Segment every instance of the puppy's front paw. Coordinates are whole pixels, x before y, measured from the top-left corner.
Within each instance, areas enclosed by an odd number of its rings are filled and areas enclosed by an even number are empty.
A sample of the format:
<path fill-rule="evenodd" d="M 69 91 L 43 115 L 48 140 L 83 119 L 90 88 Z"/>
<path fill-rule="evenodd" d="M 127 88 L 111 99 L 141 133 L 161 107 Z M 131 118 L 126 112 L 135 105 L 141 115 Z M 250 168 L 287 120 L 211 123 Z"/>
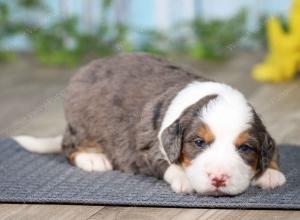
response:
<path fill-rule="evenodd" d="M 192 193 L 194 190 L 191 184 L 186 175 L 181 167 L 172 164 L 169 167 L 166 171 L 164 175 L 164 180 L 169 183 L 173 191 L 177 193 L 184 193 L 189 194 L 187 193 Z"/>
<path fill-rule="evenodd" d="M 79 152 L 81 153 L 77 153 L 74 160 L 75 165 L 83 170 L 91 172 L 92 171 L 107 171 L 112 170 L 112 166 L 110 162 L 104 154 L 100 153 L 93 153 Z"/>
<path fill-rule="evenodd" d="M 186 177 L 181 178 L 179 177 L 180 178 L 175 178 L 172 182 L 171 184 L 170 182 L 172 190 L 177 193 L 184 193 L 188 194 L 193 192 L 193 189 L 190 183 L 186 178 Z"/>
<path fill-rule="evenodd" d="M 258 186 L 264 189 L 272 189 L 282 185 L 285 184 L 286 180 L 286 179 L 283 173 L 279 171 L 274 169 L 268 168 L 258 179 L 254 180 L 253 185 Z"/>

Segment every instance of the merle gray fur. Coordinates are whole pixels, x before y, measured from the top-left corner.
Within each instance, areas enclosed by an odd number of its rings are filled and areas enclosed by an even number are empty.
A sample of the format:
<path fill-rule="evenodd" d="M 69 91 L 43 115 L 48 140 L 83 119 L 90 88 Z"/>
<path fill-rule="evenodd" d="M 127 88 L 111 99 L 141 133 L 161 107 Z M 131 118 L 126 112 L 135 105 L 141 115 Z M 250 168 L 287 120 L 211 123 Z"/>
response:
<path fill-rule="evenodd" d="M 137 173 L 162 177 L 169 164 L 159 148 L 158 134 L 162 121 L 170 103 L 180 90 L 193 81 L 210 81 L 192 73 L 165 60 L 145 54 L 123 54 L 117 56 L 97 60 L 80 69 L 71 80 L 66 90 L 64 100 L 65 114 L 68 125 L 63 140 L 63 151 L 72 163 L 71 154 L 89 145 L 97 148 L 106 154 L 115 169 L 131 173 Z M 177 162 L 182 146 L 183 136 L 189 134 L 181 129 L 183 120 L 179 120 L 165 130 L 162 140 L 167 154 L 171 162 Z M 183 115 L 189 115 L 190 126 L 194 125 L 191 120 L 203 105 L 207 96 L 195 104 L 198 108 L 189 107 Z M 256 126 L 262 132 L 253 133 L 257 136 L 262 133 L 269 135 L 255 113 L 255 122 L 252 127 Z M 267 156 L 262 149 L 274 148 L 273 143 L 262 148 L 259 146 L 260 157 L 271 158 L 273 153 L 269 150 Z M 176 141 L 177 146 L 173 147 Z M 212 98 L 208 96 L 208 101 Z"/>
<path fill-rule="evenodd" d="M 97 142 L 112 163 L 114 168 L 128 172 L 135 173 L 139 173 L 161 177 L 168 165 L 165 159 L 159 149 L 157 137 L 163 117 L 171 101 L 178 92 L 189 83 L 194 80 L 207 81 L 205 79 L 176 66 L 165 60 L 152 56 L 144 54 L 124 54 L 109 58 L 97 60 L 79 70 L 79 71 L 71 80 L 64 97 L 65 114 L 68 125 L 65 134 L 63 142 L 63 147 L 64 151 L 67 156 L 76 151 L 78 146 L 87 140 Z"/>

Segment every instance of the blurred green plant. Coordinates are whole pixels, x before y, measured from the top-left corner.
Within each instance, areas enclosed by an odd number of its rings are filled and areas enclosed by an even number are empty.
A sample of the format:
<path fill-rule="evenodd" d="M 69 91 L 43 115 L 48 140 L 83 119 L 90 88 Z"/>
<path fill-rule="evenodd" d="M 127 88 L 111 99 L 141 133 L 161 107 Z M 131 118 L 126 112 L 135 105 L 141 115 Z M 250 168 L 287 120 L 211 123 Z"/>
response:
<path fill-rule="evenodd" d="M 33 51 L 39 61 L 45 64 L 54 65 L 77 65 L 82 58 L 89 55 L 102 56 L 106 56 L 123 51 L 142 51 L 155 54 L 164 55 L 183 55 L 190 56 L 196 59 L 224 59 L 232 54 L 232 47 L 236 48 L 243 44 L 242 39 L 246 32 L 246 24 L 247 10 L 242 10 L 231 18 L 223 20 L 218 19 L 210 20 L 206 20 L 201 17 L 197 17 L 193 21 L 176 24 L 168 31 L 163 32 L 155 29 L 138 30 L 122 22 L 117 22 L 113 23 L 108 19 L 111 14 L 111 10 L 114 4 L 114 0 L 103 0 L 99 13 L 100 14 L 101 24 L 91 32 L 85 32 L 79 31 L 78 17 L 69 17 L 53 22 L 46 26 L 37 26 L 25 20 L 17 21 L 10 19 L 11 15 L 11 11 L 8 6 L 7 2 L 0 1 L 0 60 L 5 60 L 13 58 L 13 53 L 5 48 L 5 40 L 14 35 L 29 31 L 31 33 L 26 35 L 32 46 Z M 39 0 L 16 0 L 18 9 L 27 12 L 35 11 L 45 12 L 50 10 Z M 265 25 L 262 23 L 259 30 L 253 34 L 252 40 L 265 44 Z M 133 33 L 136 37 L 129 40 L 129 32 Z M 261 18 L 262 22 L 267 18 Z"/>
<path fill-rule="evenodd" d="M 168 43 L 170 39 L 165 33 L 152 29 L 149 29 L 145 30 L 140 30 L 136 31 L 136 32 L 138 36 L 138 40 L 135 44 L 133 48 L 133 51 L 141 51 L 153 54 L 161 55 L 169 53 L 168 52 Z"/>
<path fill-rule="evenodd" d="M 79 34 L 76 40 L 78 54 L 87 54 L 92 53 L 101 56 L 107 56 L 120 51 L 126 51 L 130 50 L 130 44 L 127 40 L 127 36 L 128 28 L 127 26 L 119 23 L 110 25 L 103 23 L 98 28 L 95 34 L 83 33 Z"/>
<path fill-rule="evenodd" d="M 18 6 L 24 8 L 22 9 L 37 10 L 43 9 L 41 10 L 47 10 L 47 8 L 44 3 L 43 1 L 39 0 L 17 0 Z"/>
<path fill-rule="evenodd" d="M 31 39 L 34 52 L 37 56 L 38 60 L 43 63 L 51 65 L 73 65 L 77 63 L 79 59 L 79 54 L 76 47 L 72 44 L 77 40 L 79 34 L 76 28 L 77 23 L 77 19 L 74 17 L 68 18 L 55 22 L 47 27 L 46 28 L 34 30 L 29 36 Z"/>
<path fill-rule="evenodd" d="M 33 25 L 23 20 L 19 20 L 11 19 L 11 16 L 13 13 L 12 9 L 9 7 L 10 5 L 8 1 L 0 1 L 0 61 L 6 61 L 11 60 L 15 58 L 15 54 L 12 50 L 8 49 L 6 44 L 8 39 L 15 36 L 19 34 L 22 34 L 33 27 L 31 26 Z M 34 9 L 45 10 L 46 8 L 44 4 L 39 0 L 16 0 L 15 2 L 18 10 L 27 10 Z"/>
<path fill-rule="evenodd" d="M 5 39 L 6 41 L 8 37 L 14 34 L 15 34 L 16 31 L 14 27 L 12 26 L 10 21 L 9 20 L 10 13 L 9 8 L 7 4 L 3 2 L 0 2 L 0 61 L 7 61 L 12 59 L 13 57 L 14 59 L 14 53 L 5 47 Z"/>
<path fill-rule="evenodd" d="M 30 36 L 35 54 L 41 63 L 52 65 L 74 65 L 78 64 L 80 59 L 87 55 L 107 56 L 117 52 L 118 51 L 130 50 L 130 45 L 127 38 L 128 27 L 121 23 L 109 24 L 107 21 L 108 12 L 113 2 L 112 0 L 106 0 L 102 2 L 101 13 L 101 23 L 97 29 L 92 33 L 84 33 L 79 30 L 78 19 L 74 17 L 63 19 L 51 24 L 47 27 L 36 30 Z"/>
<path fill-rule="evenodd" d="M 50 65 L 76 65 L 82 57 L 89 55 L 108 56 L 120 50 L 129 50 L 127 40 L 126 42 L 127 31 L 127 27 L 121 24 L 117 24 L 108 26 L 107 24 L 101 24 L 95 34 L 87 33 L 81 33 L 78 29 L 78 24 L 77 19 L 74 17 L 59 21 L 46 28 L 34 31 L 31 35 L 33 48 L 38 58 L 42 63 Z"/>
<path fill-rule="evenodd" d="M 237 14 L 230 19 L 222 20 L 218 20 L 216 19 L 207 21 L 201 17 L 197 17 L 191 24 L 192 30 L 195 37 L 194 45 L 191 46 L 189 51 L 192 57 L 198 59 L 222 59 L 228 57 L 231 53 L 230 47 L 233 45 L 237 46 L 237 45 L 245 33 L 246 31 L 245 25 L 247 12 L 246 10 L 242 10 Z"/>

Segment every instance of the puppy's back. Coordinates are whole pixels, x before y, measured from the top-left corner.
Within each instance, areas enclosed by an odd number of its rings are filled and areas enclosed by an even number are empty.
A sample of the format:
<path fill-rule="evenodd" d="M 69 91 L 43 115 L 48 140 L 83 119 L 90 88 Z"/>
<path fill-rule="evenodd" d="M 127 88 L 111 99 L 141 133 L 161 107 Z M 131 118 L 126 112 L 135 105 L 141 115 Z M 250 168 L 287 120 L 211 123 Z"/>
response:
<path fill-rule="evenodd" d="M 91 111 L 102 111 L 107 107 L 110 114 L 114 114 L 113 109 L 121 108 L 128 111 L 128 114 L 132 113 L 135 114 L 142 110 L 143 106 L 150 100 L 165 91 L 169 88 L 178 85 L 185 85 L 189 82 L 200 78 L 179 67 L 175 66 L 166 60 L 142 53 L 134 54 L 123 54 L 109 58 L 96 60 L 81 69 L 75 74 L 65 92 L 65 109 L 68 117 L 68 113 L 74 114 L 77 110 L 81 113 Z M 93 114 L 96 112 L 89 112 Z"/>
<path fill-rule="evenodd" d="M 122 54 L 110 58 L 100 59 L 92 62 L 79 70 L 71 80 L 65 92 L 65 114 L 69 126 L 76 129 L 75 137 L 71 137 L 79 142 L 87 138 L 94 139 L 98 142 L 104 143 L 104 148 L 118 148 L 121 154 L 133 154 L 131 158 L 134 158 L 134 150 L 130 152 L 128 148 L 135 148 L 136 125 L 141 119 L 141 114 L 146 103 L 165 92 L 168 88 L 175 87 L 179 90 L 193 80 L 202 80 L 202 79 L 167 61 L 147 54 Z M 110 150 L 106 150 L 109 154 Z"/>

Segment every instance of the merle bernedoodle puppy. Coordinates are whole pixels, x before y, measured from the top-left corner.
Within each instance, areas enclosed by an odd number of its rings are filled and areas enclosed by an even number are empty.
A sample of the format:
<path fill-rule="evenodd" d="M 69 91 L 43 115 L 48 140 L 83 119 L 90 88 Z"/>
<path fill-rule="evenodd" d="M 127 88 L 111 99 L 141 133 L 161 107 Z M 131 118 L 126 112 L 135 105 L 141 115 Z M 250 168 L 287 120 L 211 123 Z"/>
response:
<path fill-rule="evenodd" d="M 130 173 L 149 175 L 164 179 L 176 193 L 187 193 L 196 192 L 201 194 L 224 195 L 233 195 L 238 194 L 246 190 L 250 184 L 256 185 L 264 188 L 272 188 L 283 185 L 286 181 L 284 175 L 279 171 L 278 160 L 278 152 L 274 141 L 266 129 L 258 115 L 242 94 L 228 85 L 212 81 L 196 75 L 163 59 L 145 54 L 123 54 L 109 58 L 101 59 L 94 61 L 80 69 L 71 80 L 65 91 L 64 99 L 65 115 L 67 123 L 65 134 L 57 137 L 40 139 L 27 136 L 14 137 L 27 150 L 39 153 L 63 152 L 70 163 L 86 171 L 108 171 L 114 169 Z"/>

